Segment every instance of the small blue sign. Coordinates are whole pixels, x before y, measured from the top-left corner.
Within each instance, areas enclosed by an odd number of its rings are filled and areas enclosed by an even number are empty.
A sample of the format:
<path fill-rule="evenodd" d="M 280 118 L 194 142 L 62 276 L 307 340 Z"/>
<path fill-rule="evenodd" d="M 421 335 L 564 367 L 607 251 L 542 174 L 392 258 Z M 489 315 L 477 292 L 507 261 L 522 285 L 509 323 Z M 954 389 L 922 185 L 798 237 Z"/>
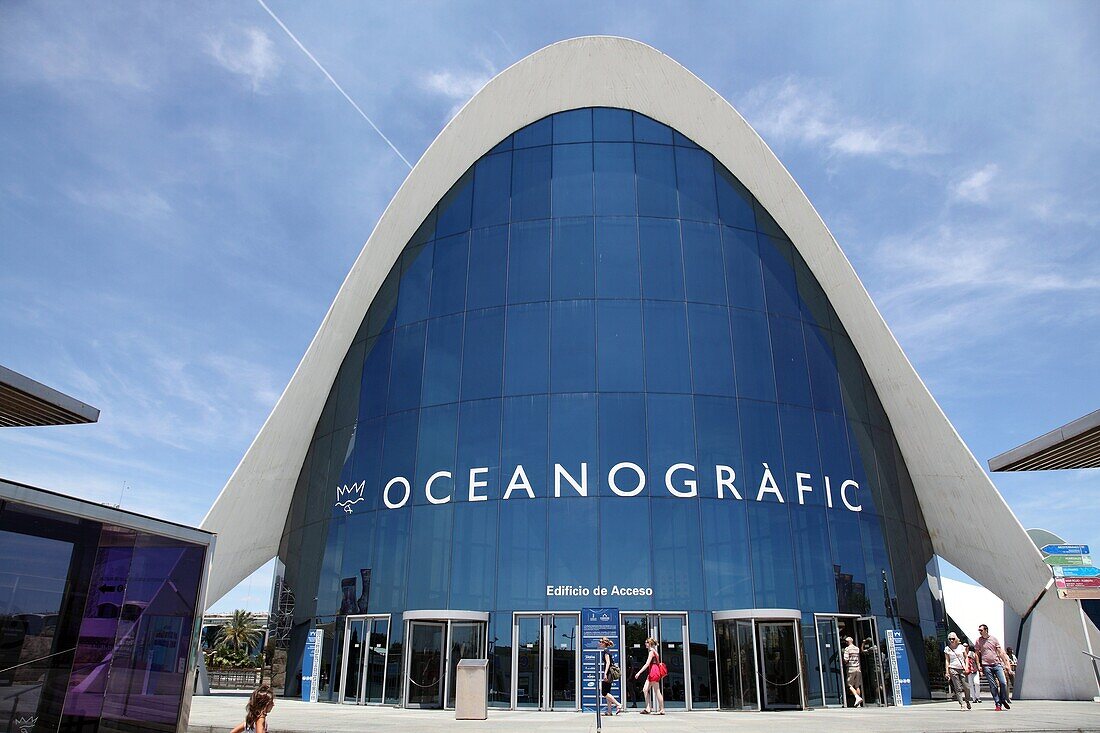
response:
<path fill-rule="evenodd" d="M 887 641 L 892 682 L 894 703 L 900 706 L 906 706 L 911 705 L 911 675 L 904 637 L 900 630 L 887 630 Z"/>
<path fill-rule="evenodd" d="M 305 702 L 317 702 L 320 683 L 320 668 L 322 656 L 323 629 L 311 629 L 308 633 L 302 661 L 302 676 L 301 699 Z"/>
<path fill-rule="evenodd" d="M 1056 544 L 1049 544 L 1041 548 L 1041 552 L 1047 555 L 1087 555 L 1091 553 L 1088 545 Z"/>
<path fill-rule="evenodd" d="M 1059 577 L 1100 577 L 1100 567 L 1090 566 L 1058 566 L 1054 568 L 1055 575 Z"/>
<path fill-rule="evenodd" d="M 621 670 L 625 668 L 621 656 L 619 608 L 583 608 L 581 612 L 582 686 L 582 712 L 595 712 L 602 702 L 602 695 L 600 691 L 603 674 L 602 651 L 598 641 L 603 637 L 609 638 L 613 644 L 610 650 L 613 662 L 618 664 Z M 613 680 L 611 686 L 611 693 L 617 700 L 622 701 L 621 680 Z"/>

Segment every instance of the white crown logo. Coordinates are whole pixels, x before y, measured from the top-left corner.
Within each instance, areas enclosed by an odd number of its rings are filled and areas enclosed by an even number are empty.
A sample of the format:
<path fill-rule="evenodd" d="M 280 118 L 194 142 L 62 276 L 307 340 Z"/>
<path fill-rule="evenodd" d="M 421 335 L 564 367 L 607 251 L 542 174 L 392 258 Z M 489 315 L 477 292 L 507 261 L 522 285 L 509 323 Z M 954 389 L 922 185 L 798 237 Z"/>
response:
<path fill-rule="evenodd" d="M 21 733 L 32 733 L 33 729 L 37 723 L 38 717 L 21 717 L 14 719 L 13 723 Z"/>
<path fill-rule="evenodd" d="M 349 485 L 337 486 L 335 507 L 341 507 L 346 513 L 351 514 L 353 505 L 364 500 L 363 494 L 365 489 L 365 481 Z"/>

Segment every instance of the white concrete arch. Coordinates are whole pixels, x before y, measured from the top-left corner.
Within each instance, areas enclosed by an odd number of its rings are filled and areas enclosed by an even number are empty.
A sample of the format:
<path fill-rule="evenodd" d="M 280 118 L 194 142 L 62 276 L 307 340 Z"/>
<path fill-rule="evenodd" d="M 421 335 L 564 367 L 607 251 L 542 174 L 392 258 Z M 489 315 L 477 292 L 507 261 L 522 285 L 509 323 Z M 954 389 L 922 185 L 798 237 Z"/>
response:
<path fill-rule="evenodd" d="M 573 108 L 602 106 L 632 109 L 675 128 L 715 156 L 758 198 L 794 243 L 827 294 L 863 360 L 893 426 L 922 507 L 936 552 L 983 584 L 1018 614 L 1026 613 L 1051 576 L 1022 527 L 913 369 L 839 246 L 803 192 L 766 144 L 728 102 L 678 63 L 645 44 L 617 37 L 585 37 L 559 42 L 530 55 L 495 77 L 462 108 L 425 152 L 391 201 L 352 267 L 289 384 L 201 525 L 220 534 L 208 601 L 212 603 L 276 553 L 294 489 L 319 414 L 361 320 L 394 261 L 428 212 L 479 157 L 515 130 L 548 115 Z M 1090 698 L 1096 691 L 1083 655 L 1084 631 L 1075 604 L 1048 596 L 1035 609 L 1028 632 L 1043 639 L 1022 649 L 1019 682 L 1029 696 Z"/>

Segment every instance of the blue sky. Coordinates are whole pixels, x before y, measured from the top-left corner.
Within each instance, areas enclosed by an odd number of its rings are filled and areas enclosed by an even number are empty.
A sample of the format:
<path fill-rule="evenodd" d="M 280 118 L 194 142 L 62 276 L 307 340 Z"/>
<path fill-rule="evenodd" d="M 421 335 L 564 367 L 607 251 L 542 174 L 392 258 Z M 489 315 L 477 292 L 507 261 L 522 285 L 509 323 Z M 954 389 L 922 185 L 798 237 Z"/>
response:
<path fill-rule="evenodd" d="M 0 17 L 0 363 L 101 408 L 98 425 L 0 431 L 0 475 L 190 524 L 199 522 L 280 394 L 377 219 L 408 169 L 255 1 L 231 3 L 2 3 Z M 681 62 L 738 108 L 778 154 L 828 224 L 922 378 L 980 461 L 1097 408 L 1100 353 L 1100 5 L 1092 3 L 446 3 L 271 2 L 270 6 L 407 158 L 415 162 L 453 113 L 495 73 L 550 42 L 578 35 L 611 33 L 643 40 Z M 994 480 L 1025 526 L 1044 526 L 1074 541 L 1100 545 L 1100 471 L 997 475 Z M 270 572 L 253 576 L 217 606 L 266 609 Z"/>

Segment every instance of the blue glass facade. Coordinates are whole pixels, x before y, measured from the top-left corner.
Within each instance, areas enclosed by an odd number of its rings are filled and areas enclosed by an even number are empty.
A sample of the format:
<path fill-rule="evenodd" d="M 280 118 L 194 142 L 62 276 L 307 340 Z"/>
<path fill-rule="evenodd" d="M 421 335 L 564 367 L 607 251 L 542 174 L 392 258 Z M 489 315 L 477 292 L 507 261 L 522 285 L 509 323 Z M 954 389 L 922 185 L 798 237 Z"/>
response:
<path fill-rule="evenodd" d="M 876 616 L 880 629 L 904 628 L 915 650 L 934 634 L 942 612 L 931 593 L 938 585 L 930 538 L 889 421 L 847 333 L 797 249 L 749 191 L 708 153 L 669 127 L 630 111 L 598 108 L 558 113 L 516 132 L 480 159 L 431 211 L 384 281 L 338 373 L 303 466 L 280 553 L 285 583 L 295 594 L 289 654 L 292 670 L 309 626 L 329 627 L 338 637 L 347 613 L 391 614 L 390 650 L 401 650 L 401 613 L 419 608 L 487 611 L 498 652 L 510 643 L 513 612 L 575 610 L 602 603 L 629 611 L 685 611 L 690 625 L 694 707 L 716 706 L 711 611 L 759 608 L 800 609 L 804 634 L 814 634 L 814 612 Z M 556 587 L 649 589 L 600 601 L 553 593 Z M 336 640 L 325 694 L 336 695 L 340 648 Z M 928 694 L 928 669 L 915 657 L 914 692 Z M 812 669 L 817 652 L 808 635 L 804 651 Z M 397 703 L 400 686 L 394 683 L 385 696 Z M 510 668 L 496 670 L 505 689 Z M 389 674 L 401 674 L 392 651 Z"/>

